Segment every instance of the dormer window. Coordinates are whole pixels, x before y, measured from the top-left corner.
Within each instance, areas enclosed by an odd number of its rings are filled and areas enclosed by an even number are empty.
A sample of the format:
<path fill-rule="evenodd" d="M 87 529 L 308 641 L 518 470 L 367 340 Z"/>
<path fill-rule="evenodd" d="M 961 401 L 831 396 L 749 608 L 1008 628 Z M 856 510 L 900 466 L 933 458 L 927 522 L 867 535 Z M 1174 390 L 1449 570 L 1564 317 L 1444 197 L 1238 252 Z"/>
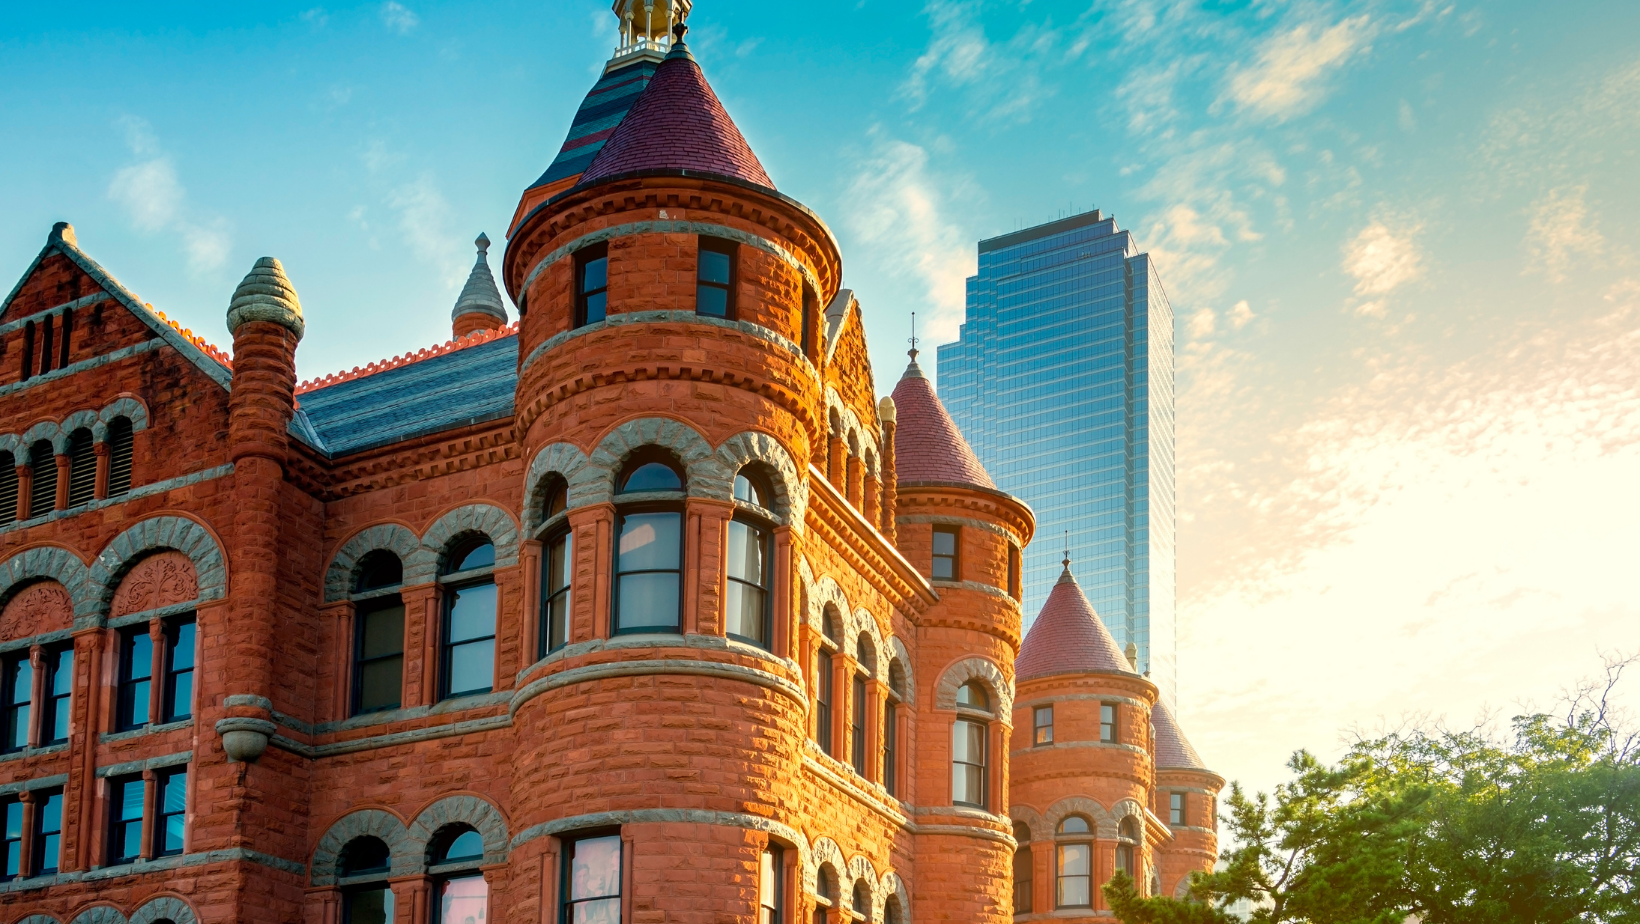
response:
<path fill-rule="evenodd" d="M 733 291 L 737 246 L 733 241 L 704 236 L 699 238 L 697 298 L 697 314 L 726 319 L 733 319 L 735 310 Z"/>

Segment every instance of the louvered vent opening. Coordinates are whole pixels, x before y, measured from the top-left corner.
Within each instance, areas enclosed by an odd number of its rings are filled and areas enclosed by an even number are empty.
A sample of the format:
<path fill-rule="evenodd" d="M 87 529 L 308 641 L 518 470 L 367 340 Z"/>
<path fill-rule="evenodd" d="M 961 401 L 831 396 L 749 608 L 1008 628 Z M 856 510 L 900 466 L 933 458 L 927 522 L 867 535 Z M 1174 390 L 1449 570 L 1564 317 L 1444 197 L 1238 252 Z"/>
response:
<path fill-rule="evenodd" d="M 30 518 L 42 516 L 53 511 L 55 507 L 57 479 L 57 469 L 54 450 L 50 440 L 39 440 L 30 449 L 30 466 L 32 471 L 31 494 L 28 513 Z"/>
<path fill-rule="evenodd" d="M 133 456 L 133 433 L 130 421 L 126 418 L 116 418 L 110 425 L 108 440 L 110 447 L 110 466 L 108 492 L 109 497 L 122 496 L 130 491 Z"/>
<path fill-rule="evenodd" d="M 75 507 L 93 501 L 95 492 L 96 460 L 92 432 L 88 429 L 82 428 L 73 432 L 70 438 L 70 480 L 68 502 L 68 507 Z"/>
<path fill-rule="evenodd" d="M 15 457 L 11 452 L 0 452 L 0 524 L 14 522 L 17 518 L 17 506 L 18 478 Z"/>

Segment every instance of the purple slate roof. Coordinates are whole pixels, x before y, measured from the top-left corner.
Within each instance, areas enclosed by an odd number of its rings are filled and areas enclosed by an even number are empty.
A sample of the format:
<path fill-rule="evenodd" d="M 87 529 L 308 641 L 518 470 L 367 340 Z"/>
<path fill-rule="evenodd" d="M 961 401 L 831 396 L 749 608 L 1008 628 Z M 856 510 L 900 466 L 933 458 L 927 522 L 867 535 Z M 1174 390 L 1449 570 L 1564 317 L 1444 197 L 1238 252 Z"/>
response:
<path fill-rule="evenodd" d="M 703 73 L 683 43 L 679 42 L 660 64 L 642 92 L 587 167 L 576 185 L 583 186 L 608 178 L 632 172 L 678 170 L 728 177 L 772 189 L 774 184 L 705 79 Z"/>
<path fill-rule="evenodd" d="M 895 438 L 895 458 L 897 483 L 929 482 L 971 485 L 995 491 L 996 486 L 974 454 L 914 358 L 892 393 L 897 415 Z"/>
<path fill-rule="evenodd" d="M 1067 564 L 1024 640 L 1015 664 L 1016 681 L 1060 674 L 1090 671 L 1137 674 L 1083 593 L 1071 573 Z"/>
<path fill-rule="evenodd" d="M 1168 708 L 1159 701 L 1150 713 L 1156 736 L 1156 765 L 1158 769 L 1182 769 L 1201 770 L 1211 772 L 1185 737 Z"/>

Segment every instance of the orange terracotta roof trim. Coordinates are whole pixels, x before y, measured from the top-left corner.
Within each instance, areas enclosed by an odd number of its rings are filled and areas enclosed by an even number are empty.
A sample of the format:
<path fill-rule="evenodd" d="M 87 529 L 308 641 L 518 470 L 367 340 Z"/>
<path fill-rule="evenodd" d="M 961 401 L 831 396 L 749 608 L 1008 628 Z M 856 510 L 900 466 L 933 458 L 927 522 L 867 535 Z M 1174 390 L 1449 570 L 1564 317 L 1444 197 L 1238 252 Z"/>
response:
<path fill-rule="evenodd" d="M 453 339 L 444 343 L 340 372 L 299 383 L 294 391 L 298 395 L 402 367 L 418 362 L 498 340 L 518 333 L 518 322 L 505 327 L 476 331 L 463 337 Z"/>
<path fill-rule="evenodd" d="M 220 363 L 231 370 L 232 366 L 231 355 L 188 329 L 183 327 L 177 322 L 167 317 L 165 313 L 156 309 L 150 304 L 145 303 L 145 307 L 155 314 L 161 321 L 165 323 L 212 359 Z"/>

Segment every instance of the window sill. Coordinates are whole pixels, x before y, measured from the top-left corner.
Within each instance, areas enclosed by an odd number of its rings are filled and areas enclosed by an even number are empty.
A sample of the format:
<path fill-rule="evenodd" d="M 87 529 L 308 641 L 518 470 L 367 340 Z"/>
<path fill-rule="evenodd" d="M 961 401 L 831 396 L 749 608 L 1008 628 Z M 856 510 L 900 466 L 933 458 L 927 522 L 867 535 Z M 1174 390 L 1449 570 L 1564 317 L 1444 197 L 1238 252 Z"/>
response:
<path fill-rule="evenodd" d="M 37 747 L 30 747 L 4 753 L 0 753 L 0 762 L 26 759 L 60 753 L 66 750 L 68 746 L 68 742 L 54 744 Z"/>
<path fill-rule="evenodd" d="M 100 743 L 106 744 L 135 739 L 154 734 L 161 734 L 177 730 L 190 728 L 193 724 L 193 717 L 167 723 L 148 725 L 140 728 L 117 732 L 105 733 L 99 736 Z"/>

